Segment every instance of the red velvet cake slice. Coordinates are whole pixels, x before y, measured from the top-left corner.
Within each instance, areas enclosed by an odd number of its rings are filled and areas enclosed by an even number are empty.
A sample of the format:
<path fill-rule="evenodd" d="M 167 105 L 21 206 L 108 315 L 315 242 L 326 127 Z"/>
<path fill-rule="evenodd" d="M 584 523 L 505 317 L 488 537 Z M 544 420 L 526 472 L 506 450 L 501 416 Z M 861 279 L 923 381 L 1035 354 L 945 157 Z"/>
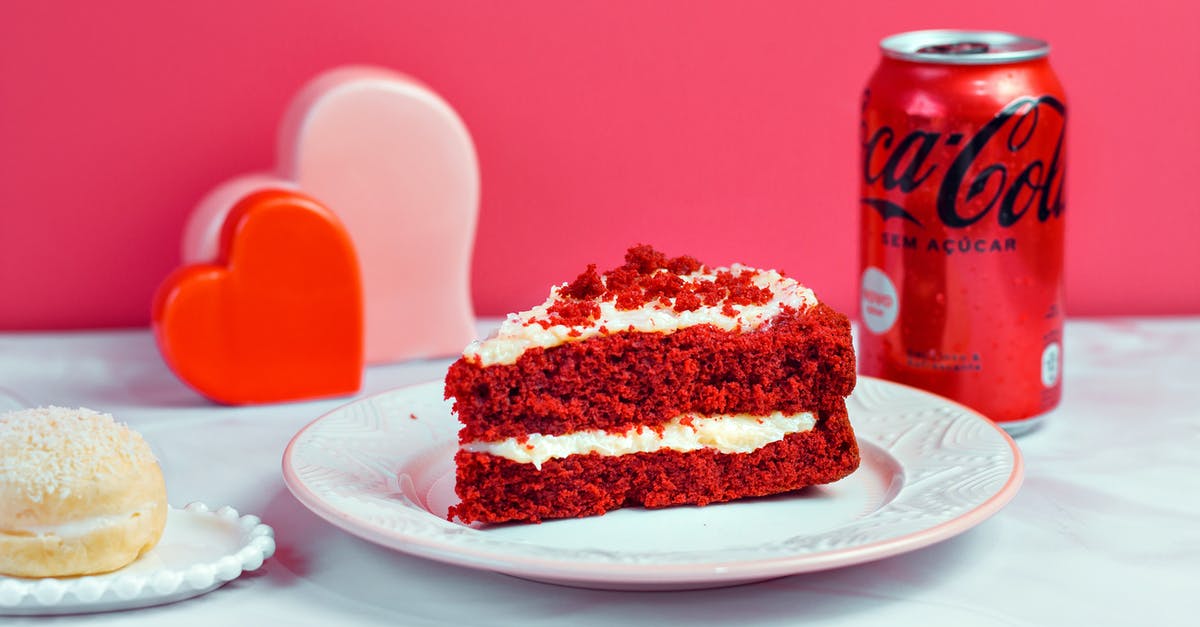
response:
<path fill-rule="evenodd" d="M 472 343 L 448 371 L 445 392 L 462 424 L 456 462 L 456 492 L 461 501 L 449 514 L 465 522 L 541 521 L 545 519 L 594 515 L 625 506 L 699 505 L 784 492 L 837 480 L 856 470 L 860 457 L 844 401 L 855 385 L 855 364 L 848 319 L 817 300 L 812 291 L 775 271 L 745 267 L 709 268 L 690 257 L 668 258 L 645 245 L 629 249 L 624 265 L 600 275 L 593 264 L 573 282 L 554 287 L 546 303 L 507 319 L 493 338 Z"/>

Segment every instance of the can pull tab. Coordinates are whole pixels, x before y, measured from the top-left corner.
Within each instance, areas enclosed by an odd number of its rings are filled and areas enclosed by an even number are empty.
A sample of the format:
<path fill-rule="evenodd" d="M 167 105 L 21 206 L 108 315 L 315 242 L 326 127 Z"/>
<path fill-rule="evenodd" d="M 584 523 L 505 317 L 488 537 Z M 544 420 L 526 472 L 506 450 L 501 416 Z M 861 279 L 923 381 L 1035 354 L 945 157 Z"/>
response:
<path fill-rule="evenodd" d="M 928 54 L 962 55 L 981 54 L 989 52 L 990 48 L 989 44 L 980 42 L 961 42 L 957 43 L 926 46 L 918 49 L 917 53 Z"/>

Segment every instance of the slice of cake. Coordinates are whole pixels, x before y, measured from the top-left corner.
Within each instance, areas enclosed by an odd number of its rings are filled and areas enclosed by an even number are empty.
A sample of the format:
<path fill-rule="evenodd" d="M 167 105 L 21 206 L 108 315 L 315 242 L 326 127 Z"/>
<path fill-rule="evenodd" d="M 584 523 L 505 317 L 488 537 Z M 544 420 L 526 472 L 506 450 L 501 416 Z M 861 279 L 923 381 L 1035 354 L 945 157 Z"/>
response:
<path fill-rule="evenodd" d="M 461 500 L 449 513 L 465 522 L 528 521 L 594 515 L 625 506 L 698 505 L 780 493 L 840 479 L 858 468 L 859 454 L 844 401 L 855 385 L 855 364 L 848 319 L 817 300 L 812 291 L 777 272 L 746 267 L 709 268 L 690 257 L 669 258 L 645 245 L 629 249 L 624 265 L 600 275 L 593 264 L 573 282 L 554 287 L 546 303 L 507 318 L 494 338 L 472 343 L 447 372 L 445 392 L 462 424 L 456 462 L 456 492 Z"/>

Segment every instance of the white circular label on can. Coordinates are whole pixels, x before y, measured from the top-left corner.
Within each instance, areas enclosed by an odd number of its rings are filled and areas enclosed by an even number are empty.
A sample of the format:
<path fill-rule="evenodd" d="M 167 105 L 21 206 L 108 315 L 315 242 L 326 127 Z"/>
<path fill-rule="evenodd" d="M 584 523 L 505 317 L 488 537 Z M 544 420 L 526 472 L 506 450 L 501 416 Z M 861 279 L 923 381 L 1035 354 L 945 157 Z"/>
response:
<path fill-rule="evenodd" d="M 861 286 L 861 295 L 860 311 L 862 319 L 867 329 L 876 334 L 881 334 L 886 332 L 893 326 L 897 319 L 899 311 L 898 295 L 894 284 L 888 276 L 880 269 L 873 267 L 868 267 L 863 271 Z"/>
<path fill-rule="evenodd" d="M 1061 370 L 1061 351 L 1060 346 L 1056 341 L 1047 345 L 1044 349 L 1041 359 L 1041 379 L 1044 386 L 1051 389 L 1058 381 Z"/>

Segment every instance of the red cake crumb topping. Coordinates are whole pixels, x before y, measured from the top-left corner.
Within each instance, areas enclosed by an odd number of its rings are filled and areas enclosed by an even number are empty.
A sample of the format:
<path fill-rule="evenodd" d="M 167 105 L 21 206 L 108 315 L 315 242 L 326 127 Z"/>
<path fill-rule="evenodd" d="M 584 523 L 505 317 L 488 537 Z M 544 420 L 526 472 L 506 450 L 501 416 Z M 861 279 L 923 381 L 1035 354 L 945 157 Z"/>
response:
<path fill-rule="evenodd" d="M 600 313 L 600 307 L 595 301 L 589 300 L 584 301 L 572 300 L 567 300 L 555 304 L 548 311 L 548 317 L 544 320 L 535 321 L 544 328 L 559 324 L 567 326 L 574 326 L 585 323 L 589 320 L 599 317 Z"/>
<path fill-rule="evenodd" d="M 577 300 L 591 300 L 604 295 L 606 288 L 604 283 L 594 264 L 588 264 L 587 269 L 566 287 L 560 291 L 564 296 Z"/>
<path fill-rule="evenodd" d="M 654 301 L 677 312 L 693 311 L 703 306 L 713 307 L 721 306 L 722 313 L 728 316 L 737 315 L 733 305 L 763 305 L 774 296 L 770 289 L 756 286 L 751 282 L 756 273 L 746 272 L 736 275 L 727 269 L 717 272 L 713 281 L 685 281 L 682 277 L 705 269 L 704 264 L 689 256 L 669 257 L 647 245 L 637 245 L 627 251 L 624 264 L 601 275 L 594 264 L 589 264 L 585 271 L 558 292 L 565 299 L 549 307 L 547 319 L 534 321 L 545 328 L 555 325 L 576 326 L 586 325 L 600 315 L 598 302 L 614 301 L 618 310 L 634 310 Z"/>

